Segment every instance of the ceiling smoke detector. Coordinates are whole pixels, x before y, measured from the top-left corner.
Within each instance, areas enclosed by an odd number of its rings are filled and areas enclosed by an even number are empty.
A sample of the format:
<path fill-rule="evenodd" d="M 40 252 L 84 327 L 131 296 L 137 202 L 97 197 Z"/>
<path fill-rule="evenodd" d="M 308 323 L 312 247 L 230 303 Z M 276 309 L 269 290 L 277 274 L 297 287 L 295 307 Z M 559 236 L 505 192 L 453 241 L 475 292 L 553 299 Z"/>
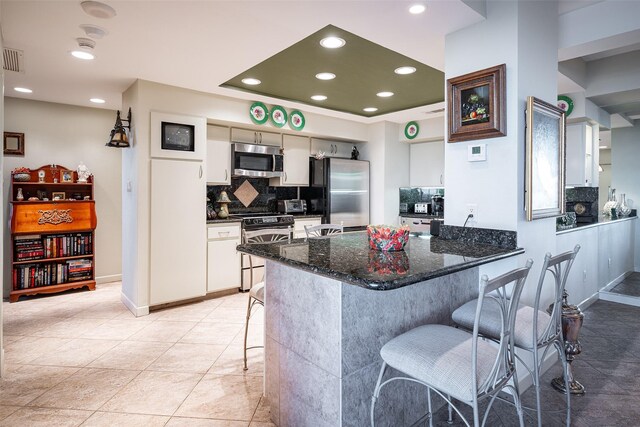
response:
<path fill-rule="evenodd" d="M 108 35 L 108 31 L 105 29 L 95 25 L 89 24 L 83 24 L 79 26 L 85 33 L 87 36 L 93 39 L 100 39 L 107 35 Z"/>
<path fill-rule="evenodd" d="M 107 19 L 113 18 L 116 14 L 115 9 L 108 5 L 97 1 L 84 1 L 80 4 L 85 13 L 96 18 Z"/>

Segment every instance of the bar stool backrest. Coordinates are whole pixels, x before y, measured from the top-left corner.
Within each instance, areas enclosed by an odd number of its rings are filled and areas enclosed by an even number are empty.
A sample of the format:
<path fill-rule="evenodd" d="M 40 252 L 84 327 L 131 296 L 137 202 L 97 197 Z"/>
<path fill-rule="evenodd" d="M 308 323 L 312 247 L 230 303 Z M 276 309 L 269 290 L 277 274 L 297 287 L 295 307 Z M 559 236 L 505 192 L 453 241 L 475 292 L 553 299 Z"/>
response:
<path fill-rule="evenodd" d="M 344 228 L 342 223 L 340 224 L 324 224 L 312 226 L 304 226 L 305 232 L 307 238 L 312 237 L 318 237 L 337 234 L 342 233 Z"/>
<path fill-rule="evenodd" d="M 252 231 L 242 230 L 242 239 L 243 243 L 248 244 L 268 243 L 291 240 L 293 230 L 290 226 L 285 229 L 281 228 L 277 228 L 261 229 Z M 249 262 L 250 284 L 253 285 L 253 260 L 251 255 L 248 255 Z"/>
<path fill-rule="evenodd" d="M 546 254 L 539 279 L 534 306 L 534 313 L 538 313 L 538 310 L 548 310 L 544 307 L 540 307 L 541 300 L 545 279 L 550 272 L 553 278 L 553 300 L 549 308 L 551 311 L 551 320 L 545 330 L 537 337 L 538 316 L 534 314 L 532 331 L 534 335 L 532 342 L 537 344 L 538 347 L 543 346 L 557 338 L 562 336 L 562 324 L 561 320 L 562 310 L 562 301 L 568 276 L 571 270 L 572 265 L 580 249 L 580 245 L 576 245 L 573 251 L 569 251 L 553 256 L 549 253 Z"/>

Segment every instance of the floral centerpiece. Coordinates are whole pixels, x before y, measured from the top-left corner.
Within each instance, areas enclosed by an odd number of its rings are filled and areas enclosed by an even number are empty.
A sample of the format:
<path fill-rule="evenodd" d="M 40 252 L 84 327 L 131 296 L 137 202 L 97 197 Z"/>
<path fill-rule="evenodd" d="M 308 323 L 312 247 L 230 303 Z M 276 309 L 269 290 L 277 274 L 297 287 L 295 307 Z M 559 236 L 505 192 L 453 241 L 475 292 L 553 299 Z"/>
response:
<path fill-rule="evenodd" d="M 396 227 L 381 225 L 367 225 L 367 232 L 370 248 L 379 251 L 399 251 L 403 249 L 409 238 L 409 226 Z"/>
<path fill-rule="evenodd" d="M 29 168 L 23 167 L 17 167 L 19 168 L 15 168 L 12 172 L 14 181 L 18 181 L 25 182 L 30 181 L 31 177 L 30 172 L 31 172 Z"/>

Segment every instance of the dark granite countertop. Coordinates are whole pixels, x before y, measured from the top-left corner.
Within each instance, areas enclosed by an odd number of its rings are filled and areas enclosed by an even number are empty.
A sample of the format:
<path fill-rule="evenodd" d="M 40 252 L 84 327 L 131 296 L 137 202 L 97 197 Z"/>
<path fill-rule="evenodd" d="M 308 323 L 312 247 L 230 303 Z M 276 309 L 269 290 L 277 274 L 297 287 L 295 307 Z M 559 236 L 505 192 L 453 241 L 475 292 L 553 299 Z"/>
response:
<path fill-rule="evenodd" d="M 496 246 L 466 243 L 459 241 L 411 236 L 403 252 L 380 252 L 369 249 L 366 232 L 353 232 L 329 237 L 308 239 L 294 239 L 289 242 L 281 242 L 265 244 L 239 245 L 237 250 L 347 283 L 374 290 L 390 290 L 453 273 L 501 259 L 524 253 L 523 249 L 509 249 Z"/>
<path fill-rule="evenodd" d="M 234 218 L 232 219 L 229 218 L 225 219 L 221 219 L 207 220 L 207 224 L 210 225 L 220 224 L 227 223 L 240 223 L 241 221 L 241 219 Z"/>
<path fill-rule="evenodd" d="M 605 225 L 611 223 L 628 220 L 632 220 L 638 217 L 637 216 L 619 217 L 615 219 L 611 219 L 610 217 L 599 216 L 597 222 L 591 223 L 578 223 L 576 227 L 556 231 L 556 234 L 562 234 L 599 226 Z"/>

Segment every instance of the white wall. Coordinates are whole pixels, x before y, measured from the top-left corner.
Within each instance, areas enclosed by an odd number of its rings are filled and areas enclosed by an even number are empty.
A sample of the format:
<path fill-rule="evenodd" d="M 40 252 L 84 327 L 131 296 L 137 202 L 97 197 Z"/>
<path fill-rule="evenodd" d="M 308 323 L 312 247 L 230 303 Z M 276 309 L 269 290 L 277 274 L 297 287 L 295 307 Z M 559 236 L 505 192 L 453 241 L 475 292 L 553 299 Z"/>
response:
<path fill-rule="evenodd" d="M 25 156 L 4 156 L 3 190 L 7 195 L 10 183 L 10 171 L 17 167 L 24 166 L 34 169 L 41 166 L 54 163 L 74 170 L 82 160 L 95 176 L 94 193 L 98 223 L 96 231 L 96 276 L 99 281 L 119 280 L 121 273 L 121 155 L 120 150 L 104 146 L 115 121 L 115 112 L 110 110 L 66 105 L 6 97 L 4 118 L 6 131 L 25 133 Z M 4 293 L 6 297 L 10 289 L 10 264 L 5 262 L 4 275 Z M 8 254 L 10 239 L 9 230 L 5 229 L 4 249 Z M 9 216 L 9 202 L 3 197 L 5 218 Z"/>
<path fill-rule="evenodd" d="M 3 305 L 0 301 L 0 378 L 2 378 L 4 374 L 4 350 L 3 329 L 4 325 L 3 320 Z M 0 69 L 0 134 L 3 134 L 4 130 L 4 69 Z M 0 162 L 0 179 L 2 183 L 0 186 L 0 200 L 4 200 L 4 175 L 3 173 L 4 169 L 3 162 Z M 0 211 L 0 224 L 6 224 L 5 215 Z M 0 226 L 0 239 L 4 240 L 5 228 Z M 3 245 L 0 245 L 0 259 L 4 260 L 4 254 Z M 4 283 L 3 275 L 0 275 L 0 289 L 3 289 Z M 3 50 L 3 44 L 2 37 L 0 37 L 0 50 Z M 2 34 L 1 26 L 0 28 L 0 34 Z"/>
<path fill-rule="evenodd" d="M 640 126 L 637 125 L 629 128 L 620 128 L 612 129 L 611 134 L 611 186 L 616 189 L 618 197 L 621 193 L 625 193 L 627 198 L 627 204 L 633 208 L 640 209 L 640 169 L 637 162 L 640 158 Z M 640 272 L 640 225 L 635 229 L 635 270 Z"/>
<path fill-rule="evenodd" d="M 603 208 L 608 198 L 608 187 L 611 186 L 611 149 L 604 149 L 599 151 L 600 160 L 599 164 L 602 168 L 602 172 L 599 172 L 599 204 L 598 202 L 599 212 Z"/>

